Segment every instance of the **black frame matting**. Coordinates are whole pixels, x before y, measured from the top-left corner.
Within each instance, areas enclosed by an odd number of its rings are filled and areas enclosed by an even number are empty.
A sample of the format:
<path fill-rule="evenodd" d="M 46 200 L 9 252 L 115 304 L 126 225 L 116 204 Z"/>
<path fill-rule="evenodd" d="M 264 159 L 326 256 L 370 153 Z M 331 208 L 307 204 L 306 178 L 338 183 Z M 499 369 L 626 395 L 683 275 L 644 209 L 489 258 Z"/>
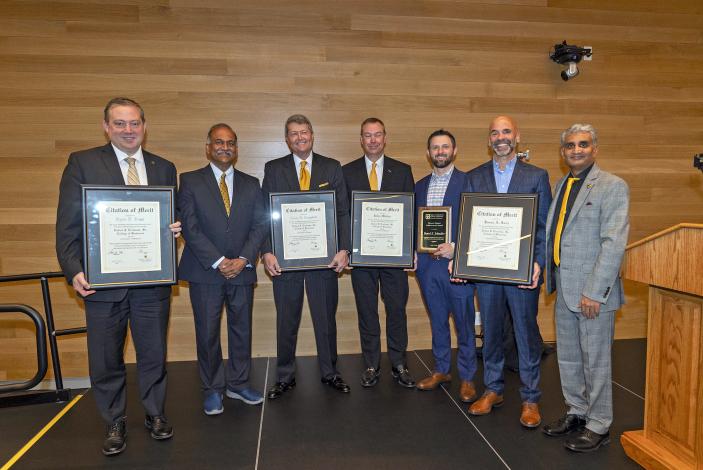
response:
<path fill-rule="evenodd" d="M 404 389 L 393 382 L 387 357 L 382 358 L 381 380 L 375 388 L 363 389 L 358 382 L 364 364 L 359 354 L 339 356 L 338 368 L 353 390 L 343 395 L 320 383 L 316 357 L 298 357 L 297 389 L 261 406 L 251 406 L 225 398 L 225 413 L 211 418 L 202 413 L 196 362 L 170 362 L 167 415 L 174 425 L 174 439 L 162 442 L 152 440 L 143 426 L 143 412 L 139 403 L 134 366 L 128 366 L 128 447 L 122 455 L 106 458 L 100 452 L 104 429 L 90 392 L 11 468 L 22 469 L 128 468 L 133 469 L 309 469 L 443 469 L 469 468 L 484 469 L 635 469 L 640 467 L 626 457 L 618 440 L 623 431 L 642 428 L 646 342 L 642 340 L 619 340 L 614 345 L 613 388 L 615 419 L 611 432 L 611 444 L 592 454 L 574 454 L 562 447 L 561 439 L 548 438 L 538 430 L 525 430 L 519 423 L 520 404 L 518 374 L 506 371 L 505 404 L 486 416 L 474 417 L 466 413 L 467 406 L 458 401 L 459 380 L 454 368 L 454 380 L 448 387 L 428 392 Z M 63 405 L 39 405 L 0 410 L 0 465 L 7 461 L 61 409 Z M 564 411 L 555 354 L 542 361 L 542 413 L 545 423 L 560 416 Z M 253 386 L 261 390 L 275 382 L 275 358 L 255 358 L 250 379 Z M 424 377 L 433 366 L 431 350 L 408 352 L 408 365 L 415 378 Z M 477 384 L 482 392 L 482 369 L 479 365 Z"/>

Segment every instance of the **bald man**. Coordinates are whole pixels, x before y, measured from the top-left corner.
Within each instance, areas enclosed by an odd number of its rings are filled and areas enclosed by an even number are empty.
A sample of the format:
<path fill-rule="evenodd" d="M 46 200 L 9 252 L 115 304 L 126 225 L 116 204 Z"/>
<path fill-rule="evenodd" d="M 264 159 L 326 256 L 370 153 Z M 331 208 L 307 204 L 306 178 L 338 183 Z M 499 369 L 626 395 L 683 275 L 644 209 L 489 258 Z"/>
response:
<path fill-rule="evenodd" d="M 522 385 L 520 391 L 522 402 L 520 421 L 524 427 L 532 429 L 540 425 L 541 419 L 538 404 L 541 394 L 539 386 L 542 343 L 537 322 L 538 300 L 543 268 L 545 264 L 545 228 L 548 209 L 552 199 L 547 171 L 519 160 L 516 155 L 517 145 L 520 140 L 520 133 L 516 122 L 508 116 L 498 116 L 490 122 L 488 144 L 493 153 L 492 159 L 470 171 L 467 176 L 469 188 L 476 192 L 491 193 L 535 193 L 539 195 L 535 239 L 533 276 L 531 284 L 518 286 L 481 282 L 476 285 L 484 332 L 483 358 L 484 362 L 484 382 L 485 390 L 481 398 L 470 406 L 469 411 L 472 415 L 484 415 L 503 403 L 504 381 L 503 327 L 506 314 L 511 315 L 515 332 L 519 361 L 519 373 Z"/>

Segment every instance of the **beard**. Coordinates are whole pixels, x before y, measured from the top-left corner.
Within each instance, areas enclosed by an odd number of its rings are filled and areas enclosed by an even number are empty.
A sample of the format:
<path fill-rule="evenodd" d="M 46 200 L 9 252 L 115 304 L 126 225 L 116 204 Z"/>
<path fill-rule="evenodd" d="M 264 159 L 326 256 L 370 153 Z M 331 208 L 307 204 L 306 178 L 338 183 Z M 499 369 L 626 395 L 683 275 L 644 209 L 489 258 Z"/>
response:
<path fill-rule="evenodd" d="M 435 157 L 432 157 L 433 165 L 437 168 L 444 168 L 448 166 L 453 162 L 453 158 L 451 156 L 447 155 L 439 155 Z M 438 157 L 443 157 L 443 160 L 438 160 Z"/>
<path fill-rule="evenodd" d="M 499 139 L 492 143 L 491 146 L 496 156 L 503 157 L 509 155 L 515 151 L 516 146 L 516 142 L 511 139 Z M 502 149 L 498 148 L 502 145 L 507 145 L 507 147 Z"/>

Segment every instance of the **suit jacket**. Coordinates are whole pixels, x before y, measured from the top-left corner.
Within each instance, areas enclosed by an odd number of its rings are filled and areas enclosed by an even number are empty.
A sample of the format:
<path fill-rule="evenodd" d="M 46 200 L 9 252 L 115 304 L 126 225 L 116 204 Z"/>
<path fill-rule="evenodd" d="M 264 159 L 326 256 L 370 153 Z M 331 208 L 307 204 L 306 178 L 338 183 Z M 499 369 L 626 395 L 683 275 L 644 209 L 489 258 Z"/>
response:
<path fill-rule="evenodd" d="M 621 178 L 601 170 L 598 165 L 594 164 L 579 191 L 562 231 L 560 265 L 560 288 L 569 310 L 579 312 L 581 295 L 606 305 L 602 308 L 607 311 L 617 310 L 625 301 L 620 270 L 629 231 L 628 209 L 629 205 L 629 188 Z M 546 238 L 547 268 L 547 293 L 555 291 L 553 253 L 553 242 L 551 228 L 556 209 L 556 197 L 549 209 Z M 567 174 L 555 185 L 555 195 L 558 195 L 568 176 Z"/>
<path fill-rule="evenodd" d="M 126 185 L 113 146 L 109 143 L 103 146 L 73 153 L 69 157 L 67 165 L 64 170 L 60 184 L 60 192 L 57 212 L 56 233 L 56 251 L 60 266 L 69 283 L 77 273 L 84 271 L 83 264 L 83 242 L 81 196 L 81 184 Z M 167 160 L 143 150 L 148 182 L 150 186 L 177 186 L 176 167 Z M 120 301 L 127 293 L 127 289 L 107 289 L 96 292 L 85 299 L 91 301 Z M 167 297 L 171 291 L 170 286 L 153 288 L 158 290 L 160 296 Z"/>
<path fill-rule="evenodd" d="M 534 253 L 534 261 L 538 263 L 544 272 L 545 264 L 545 235 L 547 214 L 552 198 L 547 171 L 519 160 L 517 160 L 507 193 L 514 193 L 539 194 Z M 497 193 L 497 189 L 494 174 L 494 162 L 490 160 L 468 172 L 467 177 L 472 191 L 487 193 Z"/>
<path fill-rule="evenodd" d="M 191 282 L 210 284 L 223 284 L 227 282 L 237 285 L 246 285 L 256 283 L 256 269 L 246 268 L 235 278 L 227 280 L 212 265 L 223 256 L 230 259 L 244 257 L 254 266 L 262 240 L 268 231 L 268 224 L 264 212 L 263 198 L 258 179 L 233 168 L 233 194 L 230 215 L 227 215 L 217 180 L 209 163 L 204 168 L 181 174 L 178 196 L 179 212 L 186 244 L 179 265 L 179 278 Z"/>
<path fill-rule="evenodd" d="M 350 250 L 351 243 L 350 234 L 350 220 L 348 194 L 341 166 L 337 160 L 313 153 L 313 160 L 310 178 L 310 191 L 335 190 L 337 216 L 338 250 Z M 270 205 L 269 194 L 273 192 L 287 192 L 300 191 L 299 181 L 297 175 L 293 154 L 269 161 L 265 164 L 264 177 L 262 185 L 266 214 L 268 214 Z M 272 241 L 269 233 L 261 246 L 261 253 L 272 253 Z"/>
<path fill-rule="evenodd" d="M 455 241 L 457 233 L 461 199 L 461 193 L 472 191 L 466 174 L 455 167 L 444 195 L 443 206 L 452 206 L 451 217 L 451 241 Z M 427 197 L 430 180 L 432 175 L 430 174 L 418 181 L 415 186 L 415 198 L 417 207 L 427 206 Z M 448 260 L 443 259 L 438 261 L 433 261 L 430 254 L 424 253 L 418 253 L 418 261 L 417 272 L 420 276 L 430 262 L 443 262 L 448 264 Z"/>
<path fill-rule="evenodd" d="M 381 180 L 381 184 L 380 191 L 397 192 L 413 192 L 414 188 L 414 180 L 410 166 L 385 155 L 384 159 L 383 174 Z M 365 157 L 363 156 L 343 166 L 343 172 L 349 196 L 351 202 L 351 194 L 352 190 L 370 191 L 370 187 L 366 168 Z"/>

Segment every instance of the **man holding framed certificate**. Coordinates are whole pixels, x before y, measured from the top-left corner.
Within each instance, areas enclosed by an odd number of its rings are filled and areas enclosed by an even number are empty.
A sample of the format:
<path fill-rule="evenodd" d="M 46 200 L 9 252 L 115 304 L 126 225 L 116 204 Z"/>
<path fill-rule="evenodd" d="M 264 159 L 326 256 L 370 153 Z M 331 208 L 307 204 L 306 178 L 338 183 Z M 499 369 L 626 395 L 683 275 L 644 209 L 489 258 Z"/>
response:
<path fill-rule="evenodd" d="M 519 372 L 522 385 L 520 391 L 522 402 L 520 421 L 525 428 L 536 428 L 541 422 L 538 404 L 541 395 L 539 385 L 542 344 L 537 321 L 539 290 L 545 259 L 545 226 L 547 213 L 551 200 L 551 194 L 548 175 L 546 171 L 517 159 L 516 150 L 521 135 L 513 118 L 498 115 L 491 123 L 489 129 L 488 143 L 493 152 L 493 158 L 469 172 L 467 190 L 482 193 L 509 193 L 538 194 L 538 204 L 534 248 L 534 262 L 531 284 L 519 286 L 477 281 L 476 286 L 484 334 L 483 356 L 484 362 L 484 394 L 468 409 L 472 415 L 484 415 L 503 403 L 504 380 L 503 375 L 503 327 L 505 315 L 512 315 L 519 358 Z"/>
<path fill-rule="evenodd" d="M 352 283 L 357 309 L 359 330 L 365 369 L 361 377 L 361 386 L 372 387 L 379 382 L 381 349 L 378 301 L 379 285 L 386 312 L 386 332 L 389 358 L 391 363 L 391 373 L 397 383 L 406 388 L 414 388 L 415 382 L 407 369 L 406 352 L 408 342 L 406 308 L 409 292 L 407 274 L 402 268 L 382 267 L 353 267 L 351 274 Z M 386 143 L 386 132 L 384 123 L 378 118 L 368 118 L 361 125 L 361 144 L 365 155 L 342 167 L 349 195 L 354 190 L 366 191 L 413 192 L 414 180 L 410 166 L 384 154 Z M 412 256 L 412 237 L 410 237 L 409 249 Z M 398 231 L 402 243 L 402 230 Z M 412 206 L 409 210 L 412 216 Z"/>
<path fill-rule="evenodd" d="M 334 191 L 337 219 L 338 249 L 327 269 L 304 269 L 293 271 L 283 271 L 274 252 L 271 237 L 265 237 L 261 250 L 265 269 L 271 275 L 277 315 L 277 381 L 267 394 L 268 399 L 276 399 L 295 387 L 295 353 L 304 297 L 306 291 L 314 329 L 322 383 L 346 394 L 351 390 L 337 371 L 336 314 L 338 299 L 338 274 L 348 265 L 348 252 L 350 245 L 350 229 L 348 195 L 341 166 L 338 161 L 313 152 L 314 135 L 311 123 L 304 115 L 296 114 L 288 118 L 285 125 L 285 140 L 292 154 L 266 162 L 262 187 L 265 203 L 270 210 L 270 193 L 281 192 Z"/>
<path fill-rule="evenodd" d="M 114 98 L 105 106 L 103 127 L 110 141 L 107 145 L 71 154 L 61 180 L 56 225 L 56 249 L 58 259 L 65 276 L 76 292 L 85 302 L 89 366 L 92 389 L 99 410 L 108 427 L 102 451 L 106 455 L 117 455 L 126 447 L 126 374 L 123 359 L 124 341 L 129 323 L 136 353 L 140 393 L 146 413 L 145 424 L 154 439 L 161 440 L 170 438 L 174 432 L 164 415 L 166 387 L 166 337 L 170 304 L 171 286 L 115 288 L 94 291 L 85 278 L 81 194 L 81 185 L 123 185 L 176 186 L 176 168 L 172 163 L 142 149 L 146 128 L 144 113 L 140 105 L 129 98 Z M 180 222 L 169 225 L 178 237 Z"/>

